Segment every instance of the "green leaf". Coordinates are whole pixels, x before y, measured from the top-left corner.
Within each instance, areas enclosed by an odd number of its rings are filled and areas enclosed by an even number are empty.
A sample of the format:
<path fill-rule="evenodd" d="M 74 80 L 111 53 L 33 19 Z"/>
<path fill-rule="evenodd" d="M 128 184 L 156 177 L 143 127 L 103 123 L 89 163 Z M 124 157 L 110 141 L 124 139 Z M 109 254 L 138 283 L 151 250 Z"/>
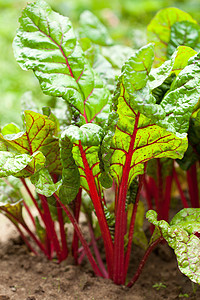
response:
<path fill-rule="evenodd" d="M 197 52 L 189 47 L 183 46 L 179 46 L 178 48 L 173 54 L 171 58 L 163 63 L 160 67 L 156 68 L 152 68 L 149 77 L 150 81 L 149 85 L 151 90 L 152 90 L 160 86 L 169 76 L 173 74 L 178 75 L 182 69 L 183 70 L 187 65 L 189 59 L 194 56 Z"/>
<path fill-rule="evenodd" d="M 87 10 L 83 12 L 80 17 L 80 26 L 79 33 L 80 37 L 85 37 L 89 38 L 92 42 L 103 46 L 110 45 L 114 44 L 113 43 L 112 39 L 109 34 L 106 28 L 93 13 Z"/>
<path fill-rule="evenodd" d="M 73 144 L 68 137 L 67 132 L 68 131 L 64 131 L 62 134 L 60 141 L 61 155 L 61 159 L 63 168 L 62 175 L 62 185 L 60 189 L 59 194 L 61 201 L 68 204 L 75 199 L 80 187 L 80 176 L 78 168 L 76 164 L 75 163 L 72 152 Z"/>
<path fill-rule="evenodd" d="M 1 131 L 2 135 L 15 134 L 19 133 L 21 131 L 19 127 L 15 124 L 14 123 L 10 123 L 10 124 L 5 125 L 2 129 Z"/>
<path fill-rule="evenodd" d="M 59 148 L 59 143 L 58 139 L 53 137 L 56 129 L 56 124 L 47 117 L 41 114 L 31 111 L 24 111 L 24 119 L 25 131 L 15 134 L 11 134 L 4 136 L 0 133 L 0 139 L 7 147 L 7 151 L 20 154 L 27 154 L 32 155 L 37 161 L 30 168 L 40 164 L 42 168 L 44 164 L 44 155 L 46 159 L 45 167 L 49 170 L 50 173 L 61 173 L 62 165 L 61 167 Z M 34 172 L 35 168 L 29 172 L 29 175 Z"/>
<path fill-rule="evenodd" d="M 148 40 L 148 42 L 154 42 L 155 44 L 155 58 L 156 58 L 154 63 L 155 67 L 157 67 L 161 65 L 167 58 L 167 50 L 168 44 L 170 40 L 171 28 L 174 23 L 184 21 L 189 21 L 192 23 L 196 24 L 196 21 L 188 14 L 182 11 L 177 8 L 169 7 L 171 8 L 167 8 L 160 10 L 152 20 L 148 26 L 147 30 L 148 30 L 147 34 Z"/>
<path fill-rule="evenodd" d="M 192 115 L 190 119 L 190 125 L 188 133 L 188 137 L 189 143 L 188 148 L 184 155 L 184 156 L 181 160 L 177 160 L 178 163 L 183 170 L 188 170 L 194 163 L 200 159 L 200 109 L 197 109 Z"/>
<path fill-rule="evenodd" d="M 103 82 L 97 74 L 91 67 L 84 54 L 77 40 L 72 28 L 72 24 L 67 17 L 64 17 L 53 11 L 46 2 L 40 0 L 36 2 L 28 4 L 24 11 L 20 20 L 20 27 L 14 40 L 13 46 L 16 59 L 20 65 L 25 70 L 32 69 L 39 81 L 43 92 L 51 96 L 60 97 L 69 103 L 74 115 L 75 122 L 81 124 L 95 121 L 96 116 L 103 111 L 109 100 L 110 94 L 107 88 L 105 88 Z"/>
<path fill-rule="evenodd" d="M 121 69 L 122 66 L 128 58 L 133 55 L 136 51 L 133 49 L 127 46 L 121 45 L 112 45 L 114 46 L 106 47 L 102 47 L 101 52 L 102 50 L 102 55 L 108 60 L 115 69 Z"/>
<path fill-rule="evenodd" d="M 68 182 L 74 171 L 75 177 L 69 181 L 70 194 L 75 195 L 78 191 L 79 186 L 78 171 L 80 175 L 80 187 L 84 188 L 89 194 L 90 192 L 89 185 L 93 180 L 100 194 L 101 190 L 99 184 L 99 177 L 101 173 L 100 167 L 100 163 L 99 154 L 101 143 L 103 136 L 103 132 L 102 128 L 95 124 L 86 124 L 80 127 L 70 125 L 63 134 L 63 137 L 67 143 L 61 144 L 61 158 L 64 150 L 65 144 L 66 146 L 65 153 L 63 153 L 63 167 L 65 171 L 63 174 L 63 182 L 65 185 L 65 175 Z M 68 150 L 72 152 L 72 155 L 68 154 Z M 65 170 L 65 169 L 69 168 L 69 171 Z M 72 187 L 72 183 L 74 184 L 74 188 Z M 68 159 L 66 154 L 70 157 Z M 72 198 L 69 200 L 73 200 Z"/>
<path fill-rule="evenodd" d="M 172 25 L 171 30 L 170 40 L 169 41 L 167 51 L 168 55 L 171 56 L 175 50 L 179 45 L 184 45 L 192 48 L 199 52 L 200 48 L 200 26 L 197 24 L 193 23 L 189 21 L 183 21 L 181 22 L 177 22 Z"/>
<path fill-rule="evenodd" d="M 30 162 L 31 162 L 32 158 L 31 156 L 26 154 L 18 155 L 4 151 L 0 151 L 0 177 L 6 177 L 10 175 L 17 175 L 17 173 L 21 171 L 27 167 Z"/>
<path fill-rule="evenodd" d="M 22 201 L 23 198 L 21 193 L 20 190 L 20 185 L 21 187 L 22 183 L 20 183 L 19 179 L 17 179 L 11 176 L 7 177 L 9 178 L 3 179 L 1 177 L 0 182 L 0 207 L 3 206 L 9 205 L 12 206 Z"/>
<path fill-rule="evenodd" d="M 200 53 L 199 53 L 189 59 L 188 64 L 179 74 L 173 82 L 170 90 L 163 99 L 160 105 L 165 111 L 166 115 L 165 119 L 157 123 L 162 126 L 167 128 L 174 133 L 177 132 L 180 134 L 187 132 L 189 127 L 189 120 L 192 113 L 194 109 L 194 106 L 198 103 L 200 92 Z"/>
<path fill-rule="evenodd" d="M 157 213 L 154 211 L 148 211 L 146 217 L 160 232 L 168 243 L 170 247 L 174 249 L 177 259 L 179 268 L 181 272 L 190 278 L 193 282 L 200 284 L 200 260 L 199 256 L 200 250 L 200 239 L 194 233 L 200 233 L 200 209 L 187 208 L 180 211 L 172 220 L 170 226 L 165 220 L 157 221 Z"/>
<path fill-rule="evenodd" d="M 36 192 L 43 195 L 47 197 L 49 197 L 55 193 L 60 187 L 61 185 L 61 181 L 58 181 L 55 185 L 48 171 L 46 168 L 42 168 L 44 169 L 41 169 L 37 172 L 31 176 L 31 181 L 34 185 L 36 189 Z"/>
<path fill-rule="evenodd" d="M 175 118 L 167 123 L 169 117 L 164 114 L 169 104 L 161 105 L 156 104 L 156 100 L 151 94 L 148 84 L 149 76 L 153 61 L 153 46 L 150 44 L 141 49 L 124 64 L 115 94 L 114 103 L 117 107 L 117 111 L 119 118 L 116 129 L 109 152 L 107 156 L 111 163 L 110 172 L 119 186 L 123 177 L 128 176 L 128 187 L 134 178 L 138 175 L 143 173 L 144 163 L 154 158 L 159 158 L 166 157 L 176 159 L 174 158 L 182 157 L 187 147 L 186 133 L 180 134 Z M 189 116 L 185 116 L 183 125 L 189 125 Z M 180 94 L 180 101 L 191 100 L 186 97 L 182 99 Z M 171 127 L 174 121 L 174 128 Z M 178 90 L 176 95 L 179 95 Z"/>

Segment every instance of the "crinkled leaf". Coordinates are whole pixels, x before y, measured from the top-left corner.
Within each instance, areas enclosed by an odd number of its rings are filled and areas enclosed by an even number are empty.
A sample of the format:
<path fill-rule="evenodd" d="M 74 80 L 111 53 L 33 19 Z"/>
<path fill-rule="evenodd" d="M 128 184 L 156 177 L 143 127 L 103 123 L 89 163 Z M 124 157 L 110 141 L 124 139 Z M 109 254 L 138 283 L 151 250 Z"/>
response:
<path fill-rule="evenodd" d="M 113 44 L 113 41 L 108 32 L 107 29 L 93 13 L 87 10 L 83 12 L 80 17 L 80 26 L 79 33 L 80 37 L 87 37 L 93 42 L 100 45 L 104 46 Z"/>
<path fill-rule="evenodd" d="M 59 181 L 56 183 L 53 182 L 53 180 L 48 171 L 46 168 L 43 168 L 31 176 L 31 181 L 34 185 L 36 189 L 36 192 L 43 195 L 47 197 L 49 197 L 55 193 L 60 187 L 61 185 L 61 181 Z"/>
<path fill-rule="evenodd" d="M 72 152 L 73 144 L 68 137 L 66 132 L 65 130 L 62 134 L 60 141 L 61 155 L 61 159 L 63 168 L 62 173 L 62 185 L 60 189 L 59 194 L 60 198 L 63 203 L 69 203 L 74 200 L 79 190 L 80 186 L 80 176 L 78 168 L 76 164 L 75 163 Z"/>
<path fill-rule="evenodd" d="M 26 168 L 30 162 L 31 162 L 32 158 L 31 156 L 26 154 L 16 155 L 12 153 L 4 151 L 0 151 L 0 177 L 6 177 L 10 175 L 14 175 Z"/>
<path fill-rule="evenodd" d="M 177 75 L 187 66 L 189 58 L 193 57 L 197 52 L 191 48 L 189 47 L 183 46 L 179 46 L 170 59 L 163 63 L 160 67 L 151 69 L 149 77 L 150 82 L 149 83 L 150 89 L 152 90 L 158 87 L 173 73 Z"/>
<path fill-rule="evenodd" d="M 174 249 L 177 259 L 179 268 L 181 272 L 187 276 L 194 282 L 200 284 L 200 255 L 199 257 L 200 249 L 200 239 L 194 233 L 200 233 L 200 209 L 187 208 L 180 211 L 172 220 L 170 226 L 165 220 L 157 221 L 157 213 L 154 211 L 147 211 L 147 218 L 150 222 L 156 226 L 157 230 L 160 230 L 160 232 L 168 243 L 170 247 Z"/>
<path fill-rule="evenodd" d="M 170 38 L 167 49 L 167 53 L 170 57 L 179 45 L 184 45 L 192 48 L 199 52 L 200 48 L 200 26 L 197 24 L 193 23 L 189 21 L 184 21 L 180 22 L 177 22 L 172 25 L 171 30 Z"/>
<path fill-rule="evenodd" d="M 72 28 L 72 24 L 67 17 L 64 17 L 53 11 L 46 2 L 40 0 L 36 2 L 28 4 L 24 10 L 20 22 L 20 27 L 14 40 L 13 46 L 16 59 L 22 68 L 26 70 L 32 69 L 39 81 L 43 92 L 49 95 L 57 97 L 62 97 L 70 106 L 73 111 L 75 121 L 81 124 L 94 121 L 97 115 L 103 111 L 109 100 L 110 94 L 107 88 L 105 88 L 103 82 L 97 74 L 91 67 L 84 54 L 77 40 Z"/>
<path fill-rule="evenodd" d="M 53 137 L 53 135 L 56 129 L 56 124 L 47 117 L 41 114 L 31 111 L 24 111 L 24 117 L 25 131 L 15 134 L 11 134 L 4 136 L 0 133 L 0 140 L 8 147 L 8 151 L 16 153 L 26 154 L 33 155 L 37 160 L 36 164 L 39 165 L 41 162 L 41 168 L 44 164 L 44 160 L 43 155 L 47 159 L 45 164 L 48 169 L 50 173 L 61 173 L 62 166 L 60 160 L 59 143 L 58 139 Z M 38 151 L 42 153 L 39 156 Z"/>
<path fill-rule="evenodd" d="M 175 158 L 182 157 L 187 147 L 187 140 L 184 133 L 181 137 L 174 127 L 175 134 L 156 124 L 155 122 L 160 122 L 159 117 L 165 120 L 165 113 L 166 107 L 156 104 L 156 100 L 146 88 L 146 93 L 143 93 L 144 89 L 148 84 L 148 77 L 153 61 L 153 46 L 150 44 L 141 49 L 125 63 L 122 69 L 122 73 L 119 79 L 114 101 L 118 102 L 117 112 L 119 116 L 119 120 L 116 127 L 116 131 L 112 141 L 111 150 L 108 156 L 111 163 L 110 171 L 118 185 L 121 181 L 123 174 L 128 174 L 128 187 L 135 176 L 143 173 L 144 163 L 153 158 L 160 158 L 164 157 Z M 185 123 L 190 123 L 186 117 Z M 171 122 L 168 126 L 171 131 Z"/>
<path fill-rule="evenodd" d="M 174 23 L 184 21 L 189 21 L 192 23 L 196 23 L 196 21 L 188 14 L 182 11 L 177 8 L 169 7 L 171 8 L 166 8 L 159 11 L 149 24 L 147 29 L 148 39 L 149 42 L 154 42 L 155 44 L 155 59 L 156 57 L 154 64 L 156 67 L 161 65 L 167 58 L 167 50 L 168 44 L 170 40 L 171 28 Z"/>
<path fill-rule="evenodd" d="M 195 106 L 198 102 L 200 94 L 200 53 L 199 53 L 189 59 L 188 64 L 179 74 L 173 82 L 170 90 L 163 99 L 160 105 L 165 111 L 166 115 L 165 119 L 158 122 L 158 124 L 166 128 L 175 133 L 183 134 L 188 131 L 189 125 L 189 120 Z"/>

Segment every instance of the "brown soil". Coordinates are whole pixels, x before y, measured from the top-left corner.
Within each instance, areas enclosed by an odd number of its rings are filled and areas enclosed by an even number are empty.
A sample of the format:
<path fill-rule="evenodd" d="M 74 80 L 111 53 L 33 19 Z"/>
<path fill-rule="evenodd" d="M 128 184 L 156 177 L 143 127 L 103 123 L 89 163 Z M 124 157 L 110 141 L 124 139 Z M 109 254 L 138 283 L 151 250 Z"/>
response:
<path fill-rule="evenodd" d="M 83 266 L 75 266 L 71 258 L 59 265 L 54 261 L 49 262 L 43 257 L 37 257 L 29 253 L 11 226 L 6 223 L 0 219 L 1 231 L 5 223 L 7 230 L 2 231 L 0 238 L 0 300 L 61 300 L 79 299 L 83 300 L 88 299 L 95 300 L 106 299 L 110 300 L 115 299 L 126 299 L 134 300 L 151 299 L 155 300 L 160 299 L 200 299 L 200 289 L 197 290 L 195 295 L 190 281 L 178 271 L 176 260 L 172 251 L 166 245 L 162 245 L 151 254 L 147 263 L 141 276 L 134 286 L 130 289 L 120 286 L 116 286 L 109 280 L 95 277 L 89 265 L 85 261 Z M 138 248 L 134 248 L 133 257 L 135 257 L 131 263 L 130 273 L 132 275 L 138 263 L 143 251 Z M 158 288 L 154 287 L 157 283 Z M 8 235 L 9 239 L 5 240 Z"/>

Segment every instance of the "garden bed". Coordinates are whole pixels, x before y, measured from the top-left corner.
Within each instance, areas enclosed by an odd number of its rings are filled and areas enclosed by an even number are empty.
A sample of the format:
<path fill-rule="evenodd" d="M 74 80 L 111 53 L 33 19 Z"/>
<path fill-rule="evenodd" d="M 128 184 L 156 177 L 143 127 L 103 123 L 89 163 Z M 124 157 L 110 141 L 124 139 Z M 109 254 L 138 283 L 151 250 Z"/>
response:
<path fill-rule="evenodd" d="M 132 289 L 128 289 L 123 286 L 114 285 L 111 280 L 104 279 L 95 277 L 89 265 L 85 260 L 83 266 L 75 266 L 71 257 L 59 265 L 56 261 L 47 261 L 46 257 L 40 256 L 36 257 L 28 251 L 12 227 L 2 215 L 0 221 L 1 228 L 8 229 L 1 231 L 0 258 L 0 300 L 45 300 L 92 299 L 96 300 L 101 299 L 128 299 L 132 300 L 153 299 L 200 299 L 200 289 L 194 294 L 191 281 L 188 278 L 181 274 L 177 267 L 177 261 L 171 249 L 166 245 L 162 245 L 153 252 L 149 258 L 141 276 Z M 134 248 L 133 259 L 131 262 L 129 274 L 131 275 L 138 264 L 143 254 L 140 248 Z M 8 239 L 6 242 L 6 235 Z"/>

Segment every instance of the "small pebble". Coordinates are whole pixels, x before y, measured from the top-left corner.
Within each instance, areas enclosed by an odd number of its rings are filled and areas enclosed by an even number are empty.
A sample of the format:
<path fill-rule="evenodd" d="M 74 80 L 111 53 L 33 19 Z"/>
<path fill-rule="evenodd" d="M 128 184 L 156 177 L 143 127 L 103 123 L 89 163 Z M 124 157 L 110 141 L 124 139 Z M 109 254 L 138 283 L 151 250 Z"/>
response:
<path fill-rule="evenodd" d="M 16 292 L 17 290 L 18 289 L 14 286 L 10 286 L 10 288 L 12 292 Z"/>

